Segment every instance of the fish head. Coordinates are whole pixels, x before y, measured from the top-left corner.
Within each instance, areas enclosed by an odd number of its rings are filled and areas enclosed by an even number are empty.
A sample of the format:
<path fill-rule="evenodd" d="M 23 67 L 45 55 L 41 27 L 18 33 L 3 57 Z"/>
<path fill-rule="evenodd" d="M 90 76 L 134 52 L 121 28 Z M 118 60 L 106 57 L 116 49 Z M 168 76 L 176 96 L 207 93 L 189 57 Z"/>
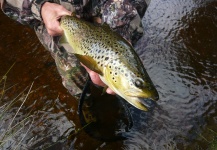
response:
<path fill-rule="evenodd" d="M 131 80 L 125 88 L 124 86 L 123 93 L 123 94 L 126 100 L 133 105 L 138 108 L 142 110 L 146 111 L 153 106 L 155 100 L 156 102 L 159 98 L 159 96 L 157 91 L 151 80 L 150 80 L 148 76 L 148 78 L 134 77 L 136 78 L 131 78 Z"/>
<path fill-rule="evenodd" d="M 130 72 L 121 73 L 111 77 L 109 83 L 108 83 L 110 88 L 120 96 L 126 100 L 128 102 L 137 108 L 144 111 L 147 111 L 153 106 L 154 102 L 158 100 L 159 98 L 158 92 L 157 91 L 150 78 L 147 73 L 143 74 L 135 74 L 129 70 L 128 71 Z"/>

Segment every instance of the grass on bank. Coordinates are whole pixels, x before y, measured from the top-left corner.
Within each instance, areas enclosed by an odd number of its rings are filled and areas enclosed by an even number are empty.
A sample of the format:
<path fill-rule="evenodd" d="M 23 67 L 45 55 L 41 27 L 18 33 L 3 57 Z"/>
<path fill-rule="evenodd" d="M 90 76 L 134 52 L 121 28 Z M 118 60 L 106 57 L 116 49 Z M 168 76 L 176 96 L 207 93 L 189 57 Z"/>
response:
<path fill-rule="evenodd" d="M 33 115 L 27 114 L 23 120 L 17 122 L 15 119 L 19 113 L 22 107 L 26 101 L 31 90 L 33 85 L 33 82 L 31 85 L 27 93 L 28 94 L 24 94 L 28 87 L 25 89 L 12 100 L 7 102 L 3 102 L 3 99 L 5 95 L 5 92 L 12 88 L 13 86 L 6 88 L 6 83 L 8 74 L 15 64 L 16 63 L 14 63 L 3 76 L 0 80 L 0 89 L 1 87 L 0 96 L 0 105 L 1 103 L 0 110 L 0 149 L 15 149 L 13 150 L 19 149 L 21 145 L 23 140 L 26 136 L 30 130 L 34 121 L 34 119 Z M 11 110 L 17 102 L 22 102 L 20 106 L 18 108 L 14 116 L 10 115 L 13 113 Z M 20 139 L 19 135 L 21 135 L 22 133 L 22 137 Z M 27 129 L 25 128 L 28 127 Z"/>
<path fill-rule="evenodd" d="M 8 74 L 15 64 L 15 62 L 0 79 L 0 149 L 14 149 L 12 150 L 21 149 L 28 149 L 28 145 L 25 141 L 27 136 L 29 136 L 28 133 L 31 133 L 37 123 L 36 119 L 35 121 L 36 116 L 34 114 L 36 113 L 31 112 L 31 111 L 26 114 L 25 115 L 21 113 L 21 111 L 25 103 L 29 96 L 33 91 L 31 91 L 33 86 L 34 82 L 29 86 L 27 87 L 21 92 L 11 100 L 9 99 L 8 101 L 4 99 L 6 95 L 5 94 L 8 90 L 12 89 L 16 84 L 12 86 L 8 87 L 6 86 L 8 75 Z M 55 145 L 68 139 L 71 139 L 71 137 L 76 135 L 80 133 L 85 128 L 90 124 L 87 124 L 87 125 L 81 128 L 80 128 L 73 133 L 62 139 L 61 138 L 55 142 L 44 146 L 43 149 L 47 149 Z M 20 114 L 22 116 L 20 120 L 19 118 Z M 33 138 L 34 140 L 34 137 L 30 137 Z"/>

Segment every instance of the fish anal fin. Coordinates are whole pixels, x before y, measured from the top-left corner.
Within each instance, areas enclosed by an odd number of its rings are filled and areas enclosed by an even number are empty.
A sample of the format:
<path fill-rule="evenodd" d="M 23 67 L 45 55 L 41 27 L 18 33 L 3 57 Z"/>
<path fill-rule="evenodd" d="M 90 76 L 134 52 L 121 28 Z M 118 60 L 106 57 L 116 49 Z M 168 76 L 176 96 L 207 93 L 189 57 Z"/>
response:
<path fill-rule="evenodd" d="M 97 63 L 92 57 L 85 55 L 75 54 L 75 55 L 79 60 L 81 63 L 82 63 L 91 70 L 97 73 L 102 76 L 103 74 L 99 67 L 98 67 Z"/>

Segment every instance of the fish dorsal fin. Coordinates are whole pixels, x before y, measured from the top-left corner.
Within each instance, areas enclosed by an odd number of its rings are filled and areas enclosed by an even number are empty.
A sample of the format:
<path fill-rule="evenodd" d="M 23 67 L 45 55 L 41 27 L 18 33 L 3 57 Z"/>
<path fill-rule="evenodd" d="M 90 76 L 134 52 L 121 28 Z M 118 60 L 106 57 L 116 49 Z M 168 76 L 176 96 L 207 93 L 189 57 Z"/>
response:
<path fill-rule="evenodd" d="M 75 55 L 79 60 L 81 63 L 82 63 L 91 70 L 97 73 L 102 76 L 103 76 L 103 73 L 99 68 L 96 61 L 91 57 L 86 55 L 75 54 Z"/>

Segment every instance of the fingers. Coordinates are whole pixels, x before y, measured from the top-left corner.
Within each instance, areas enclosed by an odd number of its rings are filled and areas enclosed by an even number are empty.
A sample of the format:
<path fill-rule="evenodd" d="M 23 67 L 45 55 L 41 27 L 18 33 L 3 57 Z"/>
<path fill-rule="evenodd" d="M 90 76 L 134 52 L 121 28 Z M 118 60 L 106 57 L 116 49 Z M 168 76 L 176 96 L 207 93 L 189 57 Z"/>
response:
<path fill-rule="evenodd" d="M 100 86 L 104 86 L 102 87 L 106 86 L 101 80 L 98 74 L 91 70 L 81 63 L 81 65 L 85 68 L 89 75 L 93 83 Z"/>
<path fill-rule="evenodd" d="M 106 93 L 113 95 L 117 94 L 112 90 L 113 89 L 108 88 L 106 89 Z"/>
<path fill-rule="evenodd" d="M 102 81 L 97 73 L 91 70 L 81 63 L 81 65 L 85 68 L 89 75 L 93 83 L 100 86 L 105 87 L 106 85 L 106 84 L 102 82 Z M 109 95 L 110 94 L 115 95 L 115 92 L 109 88 L 107 88 L 106 91 Z"/>
<path fill-rule="evenodd" d="M 58 36 L 63 34 L 63 30 L 61 29 L 59 21 L 58 22 L 55 18 L 55 21 L 54 19 L 50 21 L 46 24 L 45 24 L 48 34 L 52 36 Z"/>
<path fill-rule="evenodd" d="M 103 87 L 106 86 L 101 80 L 98 74 L 93 71 L 90 71 L 88 72 L 93 83 L 95 84 Z"/>
<path fill-rule="evenodd" d="M 45 2 L 42 7 L 41 11 L 41 15 L 47 30 L 48 34 L 52 36 L 55 36 L 62 35 L 63 31 L 60 26 L 60 22 L 59 21 L 62 16 L 66 15 L 70 15 L 72 13 L 66 9 L 62 6 L 58 4 L 47 2 Z"/>

